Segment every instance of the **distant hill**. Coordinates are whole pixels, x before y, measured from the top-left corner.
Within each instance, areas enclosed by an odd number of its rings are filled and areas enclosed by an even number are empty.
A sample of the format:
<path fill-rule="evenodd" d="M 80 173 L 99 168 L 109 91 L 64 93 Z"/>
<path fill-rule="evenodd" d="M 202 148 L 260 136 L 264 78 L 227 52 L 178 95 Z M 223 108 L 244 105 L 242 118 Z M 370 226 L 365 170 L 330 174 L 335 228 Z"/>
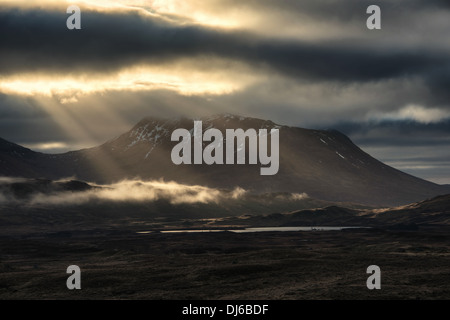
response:
<path fill-rule="evenodd" d="M 29 199 L 35 195 L 40 194 L 46 195 L 57 194 L 63 192 L 79 192 L 93 190 L 96 188 L 84 182 L 72 180 L 73 181 L 54 181 L 43 179 L 23 179 L 25 180 L 18 179 L 17 181 L 5 182 L 0 182 L 0 194 L 8 199 L 25 200 Z"/>
<path fill-rule="evenodd" d="M 223 225 L 228 225 L 252 227 L 274 227 L 297 226 L 309 226 L 313 227 L 322 226 L 353 226 L 412 231 L 416 230 L 421 227 L 446 227 L 450 226 L 450 195 L 444 195 L 403 206 L 383 209 L 358 208 L 349 206 L 348 204 L 341 204 L 331 205 L 309 209 L 302 209 L 287 213 L 258 214 L 233 217 L 229 217 L 221 220 L 210 226 L 219 227 Z"/>
<path fill-rule="evenodd" d="M 387 225 L 400 224 L 432 225 L 450 225 L 450 195 L 441 195 L 433 198 L 403 206 L 381 210 L 375 210 L 371 212 L 370 217 L 376 219 L 379 223 Z"/>
<path fill-rule="evenodd" d="M 178 128 L 193 129 L 193 119 L 160 119 L 149 117 L 142 120 L 129 131 L 97 147 L 55 155 L 37 153 L 4 140 L 0 140 L 0 175 L 32 178 L 57 179 L 68 177 L 99 183 L 107 183 L 134 178 L 171 180 L 190 185 L 196 184 L 210 187 L 231 189 L 238 186 L 258 193 L 271 192 L 307 193 L 312 198 L 329 201 L 351 202 L 377 206 L 395 206 L 415 202 L 450 192 L 450 187 L 438 185 L 415 177 L 395 169 L 375 159 L 360 149 L 345 135 L 337 131 L 312 130 L 278 125 L 268 120 L 240 117 L 232 115 L 219 115 L 203 119 L 203 129 L 216 128 L 223 132 L 227 129 L 280 129 L 280 168 L 278 174 L 271 176 L 260 176 L 260 165 L 174 165 L 171 160 L 171 150 L 178 143 L 170 141 L 171 133 Z"/>

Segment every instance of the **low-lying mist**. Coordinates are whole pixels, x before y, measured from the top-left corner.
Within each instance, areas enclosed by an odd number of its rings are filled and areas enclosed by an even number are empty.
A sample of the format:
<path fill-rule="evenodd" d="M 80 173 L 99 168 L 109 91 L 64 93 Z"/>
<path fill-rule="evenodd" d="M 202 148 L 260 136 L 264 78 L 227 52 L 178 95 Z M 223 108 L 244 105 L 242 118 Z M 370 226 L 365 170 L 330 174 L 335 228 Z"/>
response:
<path fill-rule="evenodd" d="M 37 204 L 50 204 L 60 205 L 85 203 L 99 201 L 130 202 L 142 202 L 155 201 L 163 199 L 173 204 L 212 203 L 218 203 L 228 199 L 237 199 L 245 194 L 245 190 L 239 188 L 232 191 L 222 191 L 201 186 L 194 186 L 182 185 L 174 182 L 152 181 L 126 180 L 114 184 L 97 186 L 96 184 L 92 189 L 79 192 L 61 192 L 57 194 L 35 194 L 29 201 L 30 205 Z"/>
<path fill-rule="evenodd" d="M 241 188 L 236 188 L 232 190 L 222 190 L 196 185 L 185 185 L 174 182 L 158 181 L 126 180 L 112 184 L 102 185 L 90 184 L 78 181 L 70 180 L 51 181 L 47 180 L 29 180 L 18 178 L 0 178 L 0 204 L 10 204 L 31 206 L 38 205 L 54 205 L 58 206 L 77 205 L 104 202 L 151 202 L 163 200 L 173 205 L 188 204 L 225 204 L 231 201 L 250 200 L 256 200 L 255 195 Z M 300 201 L 308 198 L 307 194 L 277 193 L 256 196 L 262 201 L 268 200 L 283 201 Z"/>

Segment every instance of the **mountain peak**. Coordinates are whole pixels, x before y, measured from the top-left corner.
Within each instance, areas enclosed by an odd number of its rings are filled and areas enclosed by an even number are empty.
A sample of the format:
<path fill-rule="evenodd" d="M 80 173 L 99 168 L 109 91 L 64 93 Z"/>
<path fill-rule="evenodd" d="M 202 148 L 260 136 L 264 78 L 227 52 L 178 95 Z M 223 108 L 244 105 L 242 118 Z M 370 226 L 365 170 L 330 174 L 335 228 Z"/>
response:
<path fill-rule="evenodd" d="M 165 118 L 153 116 L 148 116 L 143 118 L 134 126 L 132 130 L 147 125 L 167 125 L 171 126 L 175 124 L 179 124 L 181 123 L 185 124 L 188 122 L 193 124 L 194 121 L 201 121 L 204 123 L 229 123 L 230 125 L 234 125 L 241 122 L 250 122 L 256 124 L 261 123 L 261 124 L 277 126 L 273 121 L 269 120 L 265 120 L 257 118 L 244 116 L 228 113 L 220 113 L 204 117 L 196 117 L 188 118 L 184 116 L 175 118 Z"/>
<path fill-rule="evenodd" d="M 243 122 L 248 121 L 266 123 L 270 123 L 274 125 L 276 125 L 275 123 L 270 120 L 265 120 L 257 118 L 238 115 L 229 113 L 220 113 L 207 117 L 205 117 L 198 120 L 201 120 L 206 122 L 217 121 L 226 121 L 224 122 L 232 121 Z"/>
<path fill-rule="evenodd" d="M 192 130 L 195 121 L 202 121 L 204 130 L 211 128 L 216 128 L 220 130 L 241 128 L 245 130 L 251 128 L 258 130 L 259 129 L 267 129 L 280 128 L 281 126 L 276 124 L 272 121 L 240 116 L 227 113 L 223 113 L 207 117 L 199 118 L 191 118 L 181 117 L 172 119 L 155 117 L 151 116 L 141 119 L 125 136 L 133 140 L 129 142 L 128 147 L 131 147 L 141 142 L 148 142 L 155 143 L 164 139 L 170 139 L 170 136 L 173 131 L 179 128 L 183 128 L 188 130 Z"/>
<path fill-rule="evenodd" d="M 183 128 L 189 130 L 193 134 L 194 121 L 202 121 L 203 125 L 203 130 L 207 130 L 211 128 L 216 128 L 222 131 L 229 129 L 241 129 L 246 130 L 251 128 L 256 129 L 272 129 L 281 127 L 271 121 L 235 115 L 227 113 L 224 113 L 202 118 L 193 118 L 189 119 L 185 117 L 172 118 L 172 119 L 149 116 L 142 119 L 128 132 L 122 135 L 116 139 L 107 143 L 107 145 L 113 144 L 109 148 L 116 150 L 121 150 L 125 152 L 140 146 L 147 149 L 144 158 L 147 159 L 156 147 L 160 146 L 164 143 L 166 144 L 171 141 L 171 135 L 173 131 L 179 128 Z"/>

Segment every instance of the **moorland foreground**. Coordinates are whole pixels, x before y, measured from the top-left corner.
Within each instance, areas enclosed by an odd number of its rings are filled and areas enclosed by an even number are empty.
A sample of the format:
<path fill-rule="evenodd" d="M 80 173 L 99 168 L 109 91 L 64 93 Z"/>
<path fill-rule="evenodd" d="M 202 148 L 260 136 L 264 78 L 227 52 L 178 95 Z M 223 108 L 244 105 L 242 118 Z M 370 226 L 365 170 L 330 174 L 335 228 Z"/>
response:
<path fill-rule="evenodd" d="M 131 228 L 127 230 L 102 229 L 67 232 L 1 236 L 0 241 L 0 299 L 149 299 L 181 300 L 188 299 L 234 299 L 241 300 L 254 299 L 277 300 L 334 299 L 450 299 L 450 275 L 448 267 L 450 263 L 450 236 L 447 229 L 421 228 L 415 231 L 372 229 L 352 229 L 337 231 L 271 232 L 241 233 L 226 232 L 210 233 L 180 233 L 172 234 L 158 233 L 140 234 Z M 66 267 L 74 264 L 81 268 L 81 290 L 68 290 L 66 286 Z M 367 267 L 374 264 L 381 268 L 381 290 L 370 290 L 366 287 Z"/>

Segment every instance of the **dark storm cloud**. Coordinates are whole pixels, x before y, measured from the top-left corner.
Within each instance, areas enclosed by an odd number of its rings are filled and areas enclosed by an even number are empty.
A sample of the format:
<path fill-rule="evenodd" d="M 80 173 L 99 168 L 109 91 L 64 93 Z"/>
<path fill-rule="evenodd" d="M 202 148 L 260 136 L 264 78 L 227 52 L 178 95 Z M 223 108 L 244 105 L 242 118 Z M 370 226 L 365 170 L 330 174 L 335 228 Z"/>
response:
<path fill-rule="evenodd" d="M 0 30 L 6 30 L 0 37 L 2 45 L 0 51 L 0 73 L 4 75 L 18 72 L 39 71 L 69 72 L 74 71 L 92 71 L 105 72 L 140 63 L 155 63 L 185 57 L 204 57 L 210 55 L 243 61 L 256 67 L 267 67 L 271 70 L 296 78 L 319 80 L 323 79 L 346 82 L 357 81 L 373 81 L 397 77 L 414 76 L 426 76 L 429 83 L 446 83 L 446 76 L 435 72 L 445 66 L 450 66 L 448 54 L 425 49 L 412 51 L 399 48 L 392 50 L 384 48 L 375 49 L 372 47 L 340 45 L 336 42 L 330 44 L 268 39 L 255 36 L 248 32 L 226 31 L 197 26 L 175 26 L 160 19 L 145 17 L 136 13 L 119 14 L 115 13 L 83 12 L 82 21 L 83 30 L 69 31 L 65 26 L 66 15 L 56 12 L 49 12 L 37 10 L 2 10 L 0 14 Z"/>
<path fill-rule="evenodd" d="M 424 52 L 420 53 L 416 52 L 412 53 L 407 51 L 401 52 L 375 52 L 365 49 L 355 49 L 339 48 L 335 46 L 321 45 L 310 45 L 272 44 L 261 44 L 255 48 L 258 53 L 256 57 L 281 71 L 292 76 L 317 80 L 356 81 L 372 81 L 396 77 L 413 76 L 446 62 L 447 58 L 434 53 Z"/>
<path fill-rule="evenodd" d="M 380 0 L 376 1 L 370 0 L 319 0 L 304 0 L 300 1 L 296 0 L 248 0 L 244 1 L 240 0 L 210 0 L 205 6 L 210 6 L 210 11 L 215 13 L 224 11 L 248 9 L 256 11 L 267 11 L 273 14 L 278 13 L 286 15 L 307 16 L 315 19 L 326 20 L 338 20 L 344 22 L 349 21 L 365 21 L 366 16 L 361 14 L 361 12 L 365 13 L 369 5 L 379 5 L 387 14 L 386 18 L 394 20 L 398 20 L 398 15 L 400 12 L 406 15 L 418 10 L 446 10 L 450 9 L 450 3 L 446 0 L 409 0 L 405 1 L 393 0 Z"/>
<path fill-rule="evenodd" d="M 429 71 L 424 77 L 424 81 L 430 90 L 430 99 L 434 104 L 441 105 L 449 105 L 450 97 L 450 63 L 446 63 L 441 66 Z"/>
<path fill-rule="evenodd" d="M 399 147 L 408 146 L 429 146 L 444 147 L 450 143 L 450 119 L 444 119 L 436 123 L 430 123 L 426 124 L 410 120 L 387 121 L 347 122 L 343 122 L 332 125 L 334 128 L 353 138 L 354 142 L 360 145 L 383 146 L 395 146 Z"/>
<path fill-rule="evenodd" d="M 315 0 L 280 0 L 275 2 L 271 0 L 252 0 L 243 2 L 239 0 L 231 0 L 223 2 L 228 6 L 239 5 L 252 7 L 259 6 L 279 10 L 281 9 L 290 12 L 306 12 L 310 14 L 322 15 L 327 15 L 337 18 L 350 19 L 348 18 L 359 16 L 362 8 L 365 9 L 371 5 L 377 5 L 383 8 L 389 9 L 399 7 L 405 10 L 412 9 L 424 9 L 429 8 L 450 9 L 450 3 L 446 0 L 409 0 L 405 1 L 393 0 L 380 0 L 376 1 L 370 0 L 323 0 L 319 1 Z"/>
<path fill-rule="evenodd" d="M 1 58 L 0 69 L 3 74 L 16 72 L 41 70 L 46 71 L 109 71 L 135 63 L 139 63 L 141 59 L 168 59 L 170 54 L 181 55 L 180 49 L 189 50 L 183 54 L 192 54 L 196 46 L 189 46 L 184 44 L 191 42 L 195 43 L 197 31 L 193 28 L 176 28 L 155 19 L 146 19 L 136 13 L 124 14 L 108 14 L 96 12 L 83 12 L 82 19 L 82 30 L 71 31 L 66 28 L 66 20 L 68 16 L 61 12 L 34 10 L 11 10 L 0 12 L 0 29 L 8 31 L 1 34 L 2 47 L 0 53 Z"/>

